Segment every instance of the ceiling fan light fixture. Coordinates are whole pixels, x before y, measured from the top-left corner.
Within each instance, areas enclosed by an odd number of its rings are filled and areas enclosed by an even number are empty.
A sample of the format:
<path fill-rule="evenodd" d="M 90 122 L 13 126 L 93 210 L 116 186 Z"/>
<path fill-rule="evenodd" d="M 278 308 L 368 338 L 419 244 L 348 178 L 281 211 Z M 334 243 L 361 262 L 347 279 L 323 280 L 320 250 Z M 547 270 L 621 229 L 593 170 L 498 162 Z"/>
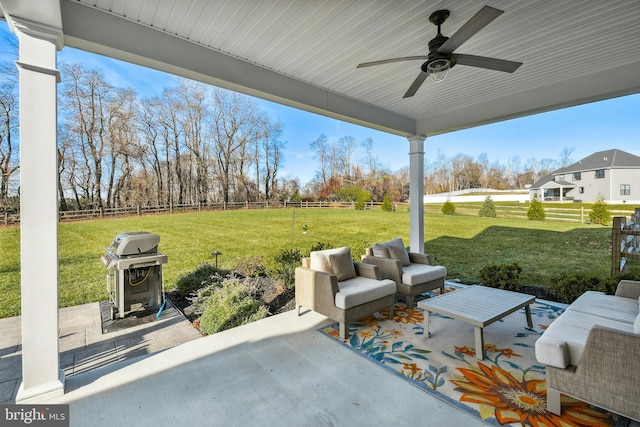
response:
<path fill-rule="evenodd" d="M 445 80 L 446 77 L 451 66 L 451 61 L 447 59 L 437 59 L 432 61 L 427 64 L 427 70 L 428 76 L 431 81 L 435 83 L 439 83 Z"/>

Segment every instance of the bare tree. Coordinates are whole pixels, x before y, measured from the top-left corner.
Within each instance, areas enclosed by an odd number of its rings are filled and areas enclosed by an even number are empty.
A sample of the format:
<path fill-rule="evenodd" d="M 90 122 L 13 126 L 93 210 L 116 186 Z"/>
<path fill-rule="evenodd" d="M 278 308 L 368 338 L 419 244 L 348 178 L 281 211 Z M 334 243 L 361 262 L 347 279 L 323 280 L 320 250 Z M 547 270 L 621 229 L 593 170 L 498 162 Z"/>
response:
<path fill-rule="evenodd" d="M 203 203 L 207 202 L 209 191 L 209 177 L 208 168 L 210 145 L 209 137 L 210 133 L 208 129 L 209 112 L 206 100 L 209 94 L 208 87 L 201 83 L 186 81 L 182 81 L 176 92 L 179 97 L 178 109 L 180 112 L 180 124 L 184 134 L 185 145 L 190 152 L 195 163 L 193 167 L 195 181 L 191 186 L 195 192 L 195 200 Z"/>
<path fill-rule="evenodd" d="M 284 144 L 280 139 L 283 129 L 283 124 L 280 122 L 271 122 L 267 120 L 264 125 L 264 137 L 262 140 L 262 153 L 264 176 L 262 181 L 264 190 L 265 199 L 270 201 L 276 193 L 277 187 L 277 178 L 278 170 L 283 160 L 282 152 L 284 148 Z M 260 182 L 258 174 L 255 181 Z"/>
<path fill-rule="evenodd" d="M 0 181 L 0 203 L 7 208 L 10 185 L 14 175 L 18 171 L 19 167 L 18 125 L 17 112 L 17 84 L 15 66 L 6 65 L 0 69 L 0 172 L 1 176 Z"/>
<path fill-rule="evenodd" d="M 319 135 L 321 136 L 309 145 L 314 153 L 314 159 L 318 160 L 320 164 L 319 175 L 320 180 L 322 185 L 326 185 L 329 175 L 329 147 L 326 135 Z"/>
<path fill-rule="evenodd" d="M 242 166 L 234 175 L 234 169 L 238 168 L 240 162 L 246 160 L 239 155 L 247 146 L 263 137 L 263 132 L 260 126 L 259 113 L 255 105 L 248 97 L 222 89 L 214 89 L 213 93 L 212 118 L 212 134 L 213 138 L 216 174 L 221 187 L 222 197 L 225 202 L 230 202 L 234 183 L 244 171 Z"/>
<path fill-rule="evenodd" d="M 564 147 L 559 155 L 560 161 L 560 167 L 566 167 L 573 163 L 573 161 L 570 156 L 575 150 L 575 148 L 569 148 L 565 147 L 565 149 Z"/>
<path fill-rule="evenodd" d="M 76 64 L 63 64 L 62 69 L 65 75 L 62 92 L 62 105 L 66 111 L 66 118 L 65 125 L 75 137 L 75 143 L 80 145 L 86 162 L 86 166 L 91 170 L 92 180 L 85 196 L 90 205 L 102 208 L 104 204 L 102 195 L 104 160 L 105 151 L 107 147 L 109 114 L 109 106 L 112 101 L 114 88 L 106 82 L 101 72 Z"/>

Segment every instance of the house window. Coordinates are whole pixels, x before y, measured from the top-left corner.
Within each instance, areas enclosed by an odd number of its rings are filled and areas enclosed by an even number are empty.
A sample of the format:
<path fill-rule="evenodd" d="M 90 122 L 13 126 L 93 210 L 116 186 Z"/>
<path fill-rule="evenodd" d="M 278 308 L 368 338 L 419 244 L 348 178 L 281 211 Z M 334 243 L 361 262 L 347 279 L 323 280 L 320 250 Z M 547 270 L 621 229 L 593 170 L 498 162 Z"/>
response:
<path fill-rule="evenodd" d="M 605 171 L 604 169 L 600 169 L 595 171 L 595 178 L 597 179 L 601 179 L 605 177 Z"/>
<path fill-rule="evenodd" d="M 581 179 L 581 172 L 574 172 L 573 175 L 573 180 L 576 181 L 580 181 Z"/>
<path fill-rule="evenodd" d="M 565 175 L 560 175 L 556 176 L 556 177 L 555 181 L 559 182 L 560 181 L 564 181 L 565 179 Z"/>
<path fill-rule="evenodd" d="M 630 195 L 630 184 L 621 184 L 620 187 L 620 195 Z"/>

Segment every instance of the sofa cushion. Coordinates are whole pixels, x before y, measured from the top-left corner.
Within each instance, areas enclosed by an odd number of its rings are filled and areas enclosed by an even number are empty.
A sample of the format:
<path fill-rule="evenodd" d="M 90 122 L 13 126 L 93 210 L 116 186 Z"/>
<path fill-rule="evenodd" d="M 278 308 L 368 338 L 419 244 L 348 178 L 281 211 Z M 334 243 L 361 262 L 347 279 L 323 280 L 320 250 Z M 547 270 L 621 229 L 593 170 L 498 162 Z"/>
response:
<path fill-rule="evenodd" d="M 402 283 L 409 286 L 412 286 L 424 283 L 441 278 L 445 277 L 447 273 L 445 266 L 437 266 L 422 264 L 412 264 L 403 268 Z"/>
<path fill-rule="evenodd" d="M 537 360 L 543 364 L 564 369 L 569 365 L 577 366 L 582 356 L 587 339 L 590 331 L 595 325 L 599 325 L 628 332 L 634 331 L 631 323 L 618 321 L 567 309 L 559 318 L 552 322 L 535 344 L 535 352 Z"/>
<path fill-rule="evenodd" d="M 350 251 L 333 254 L 329 254 L 330 261 L 333 271 L 336 274 L 338 282 L 350 279 L 356 277 L 356 272 L 353 261 L 351 257 Z"/>
<path fill-rule="evenodd" d="M 310 254 L 310 269 L 327 273 L 331 274 L 335 274 L 329 256 L 333 254 L 339 255 L 340 254 L 347 253 L 351 257 L 349 247 L 342 247 L 340 248 L 323 250 L 321 251 L 312 251 Z"/>
<path fill-rule="evenodd" d="M 576 311 L 601 317 L 613 320 L 632 324 L 638 315 L 639 305 L 635 299 L 611 295 L 607 295 L 601 292 L 593 291 L 586 291 L 569 306 L 567 310 Z"/>
<path fill-rule="evenodd" d="M 569 363 L 570 358 L 569 349 L 566 341 L 559 339 L 557 339 L 546 336 L 545 339 L 538 339 L 535 344 L 535 354 L 538 361 L 546 365 L 558 367 L 566 367 Z"/>
<path fill-rule="evenodd" d="M 344 281 L 338 283 L 339 291 L 335 296 L 335 306 L 342 309 L 348 309 L 395 293 L 396 289 L 395 282 L 389 279 L 377 280 L 359 276 L 352 279 Z"/>

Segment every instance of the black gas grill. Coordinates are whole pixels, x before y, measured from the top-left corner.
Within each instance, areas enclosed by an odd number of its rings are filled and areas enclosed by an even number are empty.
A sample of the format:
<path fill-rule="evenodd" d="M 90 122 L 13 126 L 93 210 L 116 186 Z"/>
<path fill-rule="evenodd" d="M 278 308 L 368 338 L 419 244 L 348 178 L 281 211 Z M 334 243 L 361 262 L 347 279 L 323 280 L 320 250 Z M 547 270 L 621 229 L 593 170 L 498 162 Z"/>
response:
<path fill-rule="evenodd" d="M 106 253 L 101 258 L 108 271 L 107 280 L 107 288 L 111 304 L 111 319 L 122 318 L 128 315 L 142 313 L 159 309 L 163 302 L 162 281 L 162 265 L 167 263 L 168 257 L 157 252 L 160 236 L 156 234 L 145 232 L 128 232 L 118 234 L 113 240 L 110 247 L 105 248 Z"/>

